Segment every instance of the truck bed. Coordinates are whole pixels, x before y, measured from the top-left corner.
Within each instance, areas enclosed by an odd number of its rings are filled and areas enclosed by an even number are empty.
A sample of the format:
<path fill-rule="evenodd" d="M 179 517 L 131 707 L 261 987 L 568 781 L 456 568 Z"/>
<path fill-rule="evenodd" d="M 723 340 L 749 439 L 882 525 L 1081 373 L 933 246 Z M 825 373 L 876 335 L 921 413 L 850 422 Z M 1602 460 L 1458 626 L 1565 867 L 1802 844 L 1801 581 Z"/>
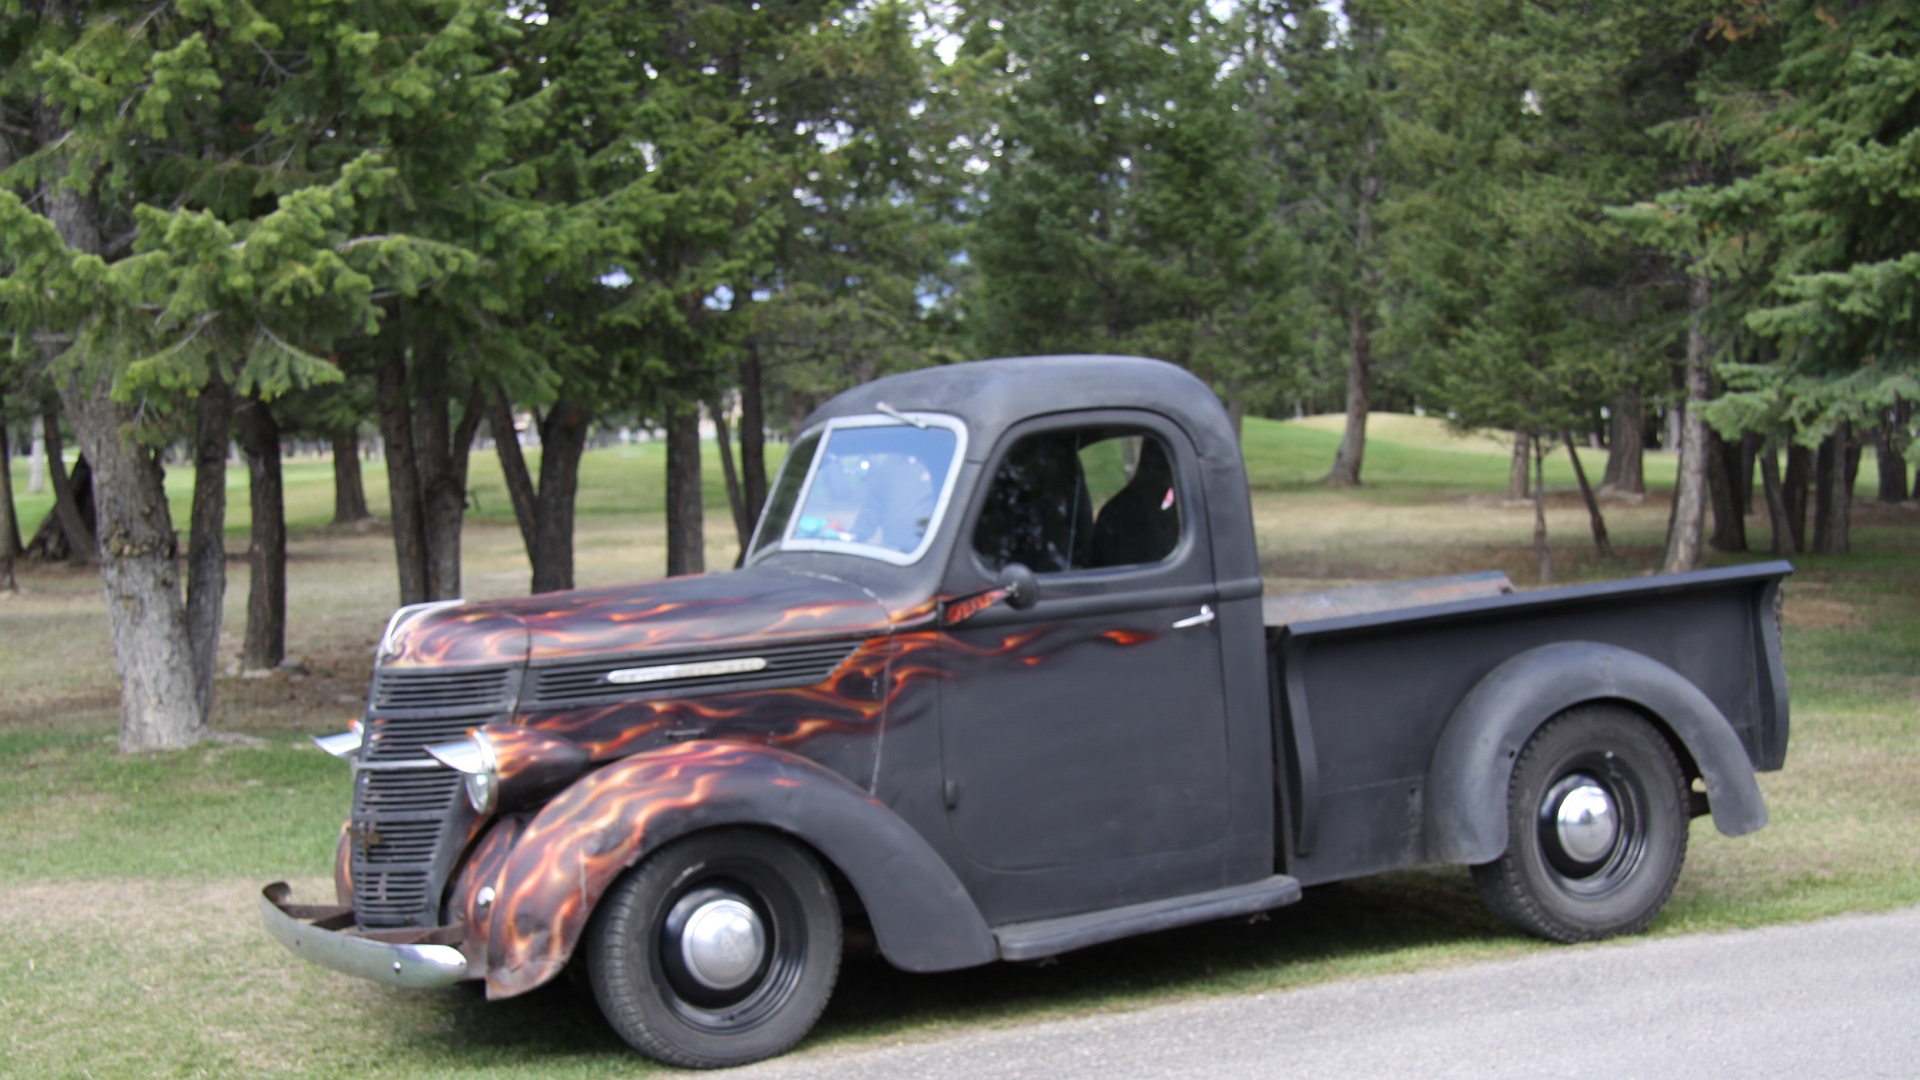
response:
<path fill-rule="evenodd" d="M 1454 708 L 1485 675 L 1513 656 L 1544 644 L 1587 640 L 1637 652 L 1670 667 L 1698 687 L 1725 716 L 1757 770 L 1779 769 L 1784 761 L 1789 719 L 1776 609 L 1779 583 L 1792 566 L 1775 563 L 1519 592 L 1498 572 L 1267 599 L 1268 644 L 1280 755 L 1284 867 L 1306 885 L 1429 862 L 1425 848 L 1423 794 L 1435 745 Z"/>

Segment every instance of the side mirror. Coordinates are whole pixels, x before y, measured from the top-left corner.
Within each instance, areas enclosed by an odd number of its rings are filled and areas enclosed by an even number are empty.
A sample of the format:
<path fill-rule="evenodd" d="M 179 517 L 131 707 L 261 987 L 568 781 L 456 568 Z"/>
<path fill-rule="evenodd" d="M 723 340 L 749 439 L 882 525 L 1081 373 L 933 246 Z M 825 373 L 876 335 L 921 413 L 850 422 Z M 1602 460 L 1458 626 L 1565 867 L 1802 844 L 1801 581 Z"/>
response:
<path fill-rule="evenodd" d="M 1005 601 L 1009 607 L 1019 611 L 1032 608 L 1039 598 L 1039 586 L 1033 572 L 1023 564 L 1015 562 L 1006 565 L 1001 572 L 1001 585 L 1008 590 Z"/>

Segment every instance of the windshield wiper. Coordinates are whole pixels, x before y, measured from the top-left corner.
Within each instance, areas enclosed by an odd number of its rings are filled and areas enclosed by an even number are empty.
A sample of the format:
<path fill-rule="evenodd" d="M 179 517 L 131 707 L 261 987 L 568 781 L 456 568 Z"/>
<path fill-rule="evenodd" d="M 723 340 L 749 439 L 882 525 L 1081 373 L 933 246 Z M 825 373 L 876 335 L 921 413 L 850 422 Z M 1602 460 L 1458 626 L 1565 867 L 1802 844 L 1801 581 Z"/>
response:
<path fill-rule="evenodd" d="M 927 421 L 915 418 L 903 413 L 884 402 L 878 402 L 875 407 L 878 412 L 921 429 L 925 429 L 929 426 Z"/>

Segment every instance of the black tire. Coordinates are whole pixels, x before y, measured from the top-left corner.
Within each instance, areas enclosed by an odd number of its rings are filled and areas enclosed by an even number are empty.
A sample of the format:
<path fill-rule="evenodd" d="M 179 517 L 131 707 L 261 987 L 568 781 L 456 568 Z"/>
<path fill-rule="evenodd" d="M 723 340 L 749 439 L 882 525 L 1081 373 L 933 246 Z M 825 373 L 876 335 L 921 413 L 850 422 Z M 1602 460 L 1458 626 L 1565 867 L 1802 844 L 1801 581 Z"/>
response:
<path fill-rule="evenodd" d="M 1501 918 L 1526 933 L 1564 944 L 1644 931 L 1670 897 L 1684 860 L 1691 814 L 1687 781 L 1672 746 L 1644 717 L 1622 706 L 1598 704 L 1574 707 L 1550 720 L 1533 735 L 1516 760 L 1509 787 L 1509 841 L 1500 859 L 1471 868 L 1481 895 Z M 1611 841 L 1603 823 L 1612 812 Z"/>
<path fill-rule="evenodd" d="M 839 906 L 827 875 L 811 852 L 774 834 L 750 829 L 726 829 L 696 834 L 660 849 L 620 879 L 601 901 L 583 940 L 594 995 L 609 1024 L 635 1049 L 659 1062 L 687 1068 L 716 1068 L 741 1065 L 783 1053 L 806 1035 L 823 1011 L 837 979 L 842 947 Z M 681 930 L 715 903 L 750 908 L 762 932 L 757 966 L 747 961 L 728 977 L 744 980 L 720 990 L 697 974 L 698 956 L 681 940 Z"/>

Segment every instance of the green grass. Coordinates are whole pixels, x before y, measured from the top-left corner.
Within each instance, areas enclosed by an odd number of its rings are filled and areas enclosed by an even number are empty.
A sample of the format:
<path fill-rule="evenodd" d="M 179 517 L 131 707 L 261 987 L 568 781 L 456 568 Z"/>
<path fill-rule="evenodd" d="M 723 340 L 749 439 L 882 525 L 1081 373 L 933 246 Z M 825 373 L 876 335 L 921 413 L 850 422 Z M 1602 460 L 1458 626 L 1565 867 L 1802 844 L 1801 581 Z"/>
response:
<path fill-rule="evenodd" d="M 202 1075 L 578 1077 L 651 1074 L 598 1020 L 590 998 L 565 980 L 514 1002 L 486 1003 L 468 987 L 415 994 L 388 990 L 302 964 L 260 933 L 252 906 L 260 883 L 291 874 L 301 897 L 321 897 L 349 791 L 345 767 L 305 745 L 304 733 L 336 730 L 363 696 L 371 643 L 393 599 L 391 542 L 378 531 L 330 530 L 331 480 L 326 462 L 288 466 L 292 544 L 290 646 L 307 668 L 294 676 L 219 682 L 219 726 L 264 738 L 260 749 L 225 745 L 131 758 L 113 752 L 117 699 L 97 580 L 83 572 L 27 566 L 21 596 L 0 600 L 0 639 L 8 667 L 0 700 L 0 956 L 0 1074 L 28 1076 Z M 1858 506 L 1853 556 L 1803 560 L 1787 591 L 1785 643 L 1794 725 L 1787 769 L 1760 777 L 1773 820 L 1761 833 L 1729 840 L 1698 819 L 1680 886 L 1652 933 L 1692 933 L 1920 903 L 1920 510 Z M 1460 868 L 1435 868 L 1322 887 L 1262 923 L 1216 923 L 1083 950 L 1047 967 L 1000 965 L 944 975 L 906 975 L 865 954 L 850 957 L 834 999 L 808 1047 L 931 1037 L 945 1031 L 1209 995 L 1283 990 L 1338 979 L 1464 963 L 1544 948 L 1495 922 Z M 1532 507 L 1505 504 L 1506 449 L 1488 439 L 1454 439 L 1429 420 L 1375 417 L 1364 489 L 1335 492 L 1315 485 L 1340 437 L 1334 424 L 1249 422 L 1245 436 L 1264 566 L 1272 589 L 1495 566 L 1530 584 Z M 645 578 L 660 573 L 660 448 L 653 444 L 592 451 L 583 462 L 579 570 L 584 585 Z M 1651 456 L 1647 501 L 1606 507 L 1621 554 L 1609 562 L 1593 557 L 1570 473 L 1549 469 L 1549 521 L 1562 580 L 1643 573 L 1657 556 L 1672 462 Z M 527 571 L 491 454 L 473 457 L 477 503 L 464 540 L 468 596 L 524 592 Z M 732 558 L 717 467 L 708 463 L 709 562 Z M 228 631 L 244 619 L 245 563 L 233 564 Z M 244 536 L 244 472 L 234 471 L 235 540 Z M 368 472 L 370 502 L 385 501 L 378 469 Z M 1749 536 L 1764 551 L 1764 524 L 1753 519 Z"/>
<path fill-rule="evenodd" d="M 580 518 L 664 513 L 664 443 L 653 441 L 590 451 L 583 457 L 576 513 Z M 282 461 L 286 519 L 291 532 L 321 529 L 332 521 L 334 506 L 332 459 L 297 457 Z M 495 451 L 475 448 L 469 461 L 469 522 L 513 525 L 513 511 Z M 28 538 L 54 506 L 51 484 L 40 494 L 28 494 L 29 463 L 20 457 L 12 459 L 12 476 L 23 541 Z M 228 465 L 226 533 L 230 540 L 244 541 L 251 526 L 248 473 L 244 461 Z M 703 495 L 708 512 L 724 525 L 728 507 L 722 468 L 711 440 L 703 446 Z M 166 468 L 166 484 L 174 527 L 184 531 L 189 520 L 193 482 L 192 467 L 177 464 Z M 368 506 L 377 517 L 388 515 L 389 498 L 384 461 L 361 461 Z M 768 470 L 777 469 L 785 447 L 778 443 L 768 447 Z M 537 480 L 541 452 L 535 447 L 525 452 L 528 465 Z"/>
<path fill-rule="evenodd" d="M 1439 419 L 1387 414 L 1371 417 L 1363 470 L 1367 493 L 1386 499 L 1426 498 L 1440 492 L 1503 492 L 1507 485 L 1511 445 L 1484 434 L 1458 435 L 1449 432 Z M 1296 490 L 1324 478 L 1343 436 L 1343 417 L 1312 417 L 1301 421 L 1285 422 L 1249 418 L 1242 429 L 1250 483 L 1257 490 Z M 1675 462 L 1671 454 L 1652 452 L 1645 456 L 1644 476 L 1651 490 L 1671 489 Z M 1577 483 L 1565 447 L 1558 447 L 1545 464 L 1548 488 L 1571 488 Z M 1582 448 L 1581 460 L 1590 482 L 1597 487 L 1605 467 L 1606 451 Z"/>

